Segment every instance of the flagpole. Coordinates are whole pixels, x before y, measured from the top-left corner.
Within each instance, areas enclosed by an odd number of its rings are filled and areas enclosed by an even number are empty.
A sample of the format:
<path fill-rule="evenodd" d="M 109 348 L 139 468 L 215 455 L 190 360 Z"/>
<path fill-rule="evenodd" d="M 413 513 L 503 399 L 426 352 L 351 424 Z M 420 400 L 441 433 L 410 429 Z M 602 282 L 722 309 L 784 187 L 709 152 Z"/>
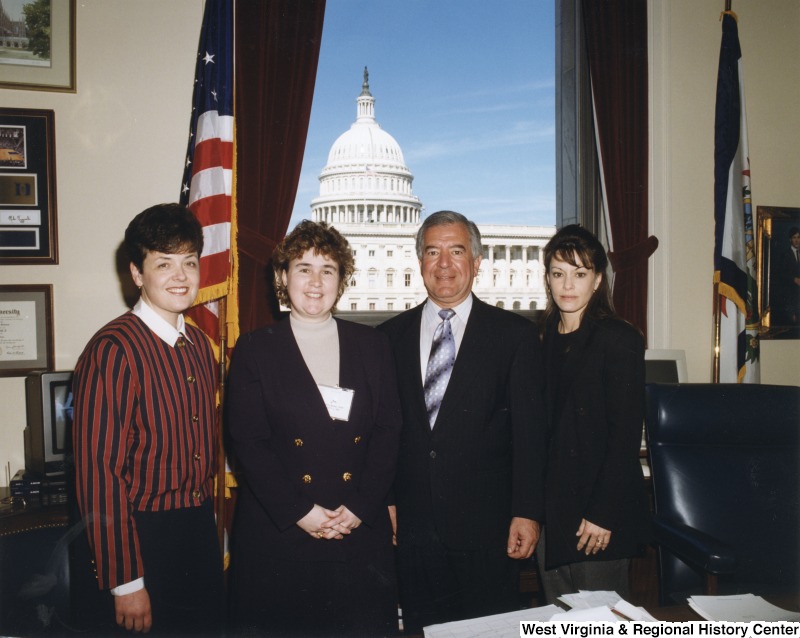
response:
<path fill-rule="evenodd" d="M 218 385 L 219 399 L 219 414 L 216 446 L 217 450 L 217 466 L 216 470 L 217 484 L 215 507 L 217 515 L 217 531 L 220 550 L 224 556 L 225 515 L 226 467 L 226 460 L 223 439 L 223 420 L 225 401 L 227 334 L 227 297 L 222 297 L 219 301 L 219 377 Z"/>
<path fill-rule="evenodd" d="M 720 304 L 719 285 L 716 281 L 713 285 L 713 306 L 714 328 L 714 348 L 712 376 L 712 383 L 720 383 L 720 357 L 721 335 L 721 313 Z"/>

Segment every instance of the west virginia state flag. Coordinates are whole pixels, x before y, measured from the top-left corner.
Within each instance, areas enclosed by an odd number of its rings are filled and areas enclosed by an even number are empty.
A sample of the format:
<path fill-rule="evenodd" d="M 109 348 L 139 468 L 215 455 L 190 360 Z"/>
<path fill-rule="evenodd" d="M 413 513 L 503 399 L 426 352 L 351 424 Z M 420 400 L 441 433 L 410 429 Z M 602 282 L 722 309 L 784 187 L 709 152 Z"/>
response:
<path fill-rule="evenodd" d="M 745 105 L 740 48 L 736 18 L 732 12 L 724 12 L 722 19 L 722 37 L 717 85 L 715 120 L 715 167 L 714 204 L 715 226 L 714 271 L 715 294 L 718 294 L 719 310 L 715 318 L 718 323 L 718 341 L 719 383 L 744 382 L 756 383 L 760 382 L 756 265 Z"/>

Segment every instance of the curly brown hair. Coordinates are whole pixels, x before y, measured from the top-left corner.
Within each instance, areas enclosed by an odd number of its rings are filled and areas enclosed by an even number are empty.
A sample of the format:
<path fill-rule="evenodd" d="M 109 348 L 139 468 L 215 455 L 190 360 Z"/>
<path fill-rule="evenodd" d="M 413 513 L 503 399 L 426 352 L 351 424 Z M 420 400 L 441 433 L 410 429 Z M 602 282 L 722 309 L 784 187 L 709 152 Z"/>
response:
<path fill-rule="evenodd" d="M 283 283 L 282 274 L 288 272 L 290 262 L 301 257 L 309 250 L 313 250 L 315 254 L 320 254 L 329 258 L 337 264 L 339 276 L 338 301 L 348 284 L 355 270 L 355 263 L 350 246 L 346 238 L 337 230 L 325 222 L 315 222 L 303 219 L 273 250 L 272 262 L 276 295 L 282 305 L 291 308 L 291 304 L 286 287 Z"/>

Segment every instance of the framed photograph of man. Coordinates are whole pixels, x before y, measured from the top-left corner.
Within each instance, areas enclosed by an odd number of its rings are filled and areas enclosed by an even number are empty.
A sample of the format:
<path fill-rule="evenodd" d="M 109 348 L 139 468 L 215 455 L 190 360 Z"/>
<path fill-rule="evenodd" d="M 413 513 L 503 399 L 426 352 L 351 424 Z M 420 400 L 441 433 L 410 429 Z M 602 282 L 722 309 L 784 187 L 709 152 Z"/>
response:
<path fill-rule="evenodd" d="M 759 305 L 762 323 L 761 337 L 768 339 L 800 339 L 800 208 L 774 207 L 758 206 L 757 211 L 758 278 L 759 284 Z"/>

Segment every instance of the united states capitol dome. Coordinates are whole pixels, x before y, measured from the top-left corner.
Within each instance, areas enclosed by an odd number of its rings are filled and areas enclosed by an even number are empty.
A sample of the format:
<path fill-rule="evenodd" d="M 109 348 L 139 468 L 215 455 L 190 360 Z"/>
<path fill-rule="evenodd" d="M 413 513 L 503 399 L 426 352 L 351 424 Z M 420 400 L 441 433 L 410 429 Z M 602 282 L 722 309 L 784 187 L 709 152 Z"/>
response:
<path fill-rule="evenodd" d="M 356 119 L 347 131 L 338 137 L 329 151 L 327 163 L 319 175 L 320 189 L 319 196 L 311 201 L 313 220 L 336 223 L 387 223 L 418 224 L 422 204 L 412 192 L 413 175 L 406 165 L 402 151 L 397 141 L 378 124 L 375 117 L 375 100 L 370 91 L 368 71 L 365 67 L 361 94 L 357 97 L 357 110 Z"/>
<path fill-rule="evenodd" d="M 361 94 L 357 101 L 357 119 L 346 132 L 339 136 L 330 149 L 327 164 L 321 175 L 323 176 L 344 170 L 348 172 L 356 168 L 367 169 L 371 171 L 386 170 L 410 175 L 410 171 L 406 167 L 402 151 L 396 140 L 377 123 L 375 116 L 375 101 L 369 89 L 369 78 L 367 69 L 365 68 Z"/>

